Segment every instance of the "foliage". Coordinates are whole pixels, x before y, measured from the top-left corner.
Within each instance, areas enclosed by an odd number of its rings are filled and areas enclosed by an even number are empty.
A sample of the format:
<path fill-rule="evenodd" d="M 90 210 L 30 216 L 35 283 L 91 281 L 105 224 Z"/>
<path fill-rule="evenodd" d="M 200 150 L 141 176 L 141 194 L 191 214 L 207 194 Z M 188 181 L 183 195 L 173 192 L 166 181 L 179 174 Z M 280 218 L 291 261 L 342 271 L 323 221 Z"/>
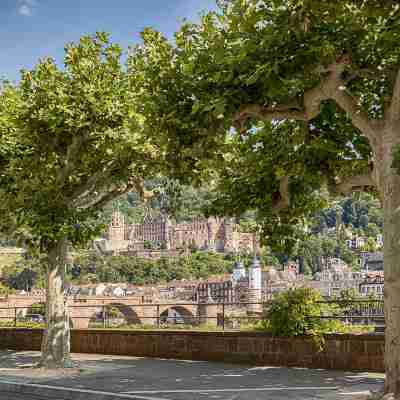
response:
<path fill-rule="evenodd" d="M 0 282 L 0 297 L 8 296 L 9 294 L 13 294 L 15 290 L 6 285 Z"/>
<path fill-rule="evenodd" d="M 162 258 L 158 260 L 142 259 L 134 257 L 120 256 L 103 256 L 96 254 L 83 254 L 75 259 L 73 268 L 70 272 L 72 281 L 78 283 L 87 283 L 90 276 L 95 275 L 100 282 L 128 282 L 136 285 L 153 284 L 183 279 L 195 279 L 206 278 L 212 275 L 224 273 L 231 271 L 232 261 L 226 259 L 221 255 L 213 253 L 196 252 L 177 258 Z"/>
<path fill-rule="evenodd" d="M 350 228 L 352 231 L 362 235 L 373 236 L 368 234 L 370 229 L 374 229 L 369 225 L 371 224 L 375 227 L 375 232 L 379 233 L 383 226 L 383 212 L 378 200 L 367 193 L 359 193 L 352 196 L 347 197 L 334 202 L 330 202 L 326 208 L 316 213 L 311 222 L 311 229 L 313 233 L 322 233 L 330 228 L 336 228 L 338 224 L 343 224 L 346 228 Z M 336 219 L 339 215 L 339 220 Z"/>
<path fill-rule="evenodd" d="M 285 291 L 277 295 L 266 308 L 264 317 L 269 329 L 274 336 L 288 336 L 313 335 L 320 331 L 321 325 L 321 321 L 320 317 L 322 312 L 322 305 L 319 303 L 322 299 L 320 293 L 315 290 L 308 288 L 298 288 Z"/>
<path fill-rule="evenodd" d="M 0 187 L 1 191 L 0 216 L 0 232 L 12 231 L 35 255 L 44 254 L 47 268 L 48 328 L 43 338 L 42 365 L 62 367 L 70 364 L 68 324 L 55 323 L 67 312 L 63 300 L 64 274 L 67 248 L 69 244 L 83 246 L 103 231 L 104 225 L 99 211 L 110 201 L 134 189 L 143 194 L 143 179 L 167 172 L 165 136 L 147 124 L 145 104 L 141 95 L 139 74 L 128 74 L 121 61 L 122 48 L 110 42 L 107 33 L 98 33 L 93 36 L 83 36 L 78 43 L 70 43 L 65 48 L 64 67 L 60 68 L 54 60 L 47 58 L 42 60 L 30 71 L 23 70 L 19 84 L 5 84 L 0 91 Z"/>
<path fill-rule="evenodd" d="M 43 288 L 45 283 L 45 275 L 43 266 L 40 260 L 36 259 L 21 259 L 9 264 L 2 269 L 2 276 L 3 282 L 9 287 L 16 290 L 22 290 L 29 291 L 33 288 Z"/>
<path fill-rule="evenodd" d="M 348 310 L 352 307 L 351 300 L 348 299 L 353 293 L 347 291 L 342 293 L 343 299 L 336 304 L 325 304 L 321 302 L 322 298 L 319 292 L 310 288 L 296 288 L 282 292 L 271 301 L 266 307 L 262 321 L 256 324 L 254 329 L 258 330 L 271 332 L 272 335 L 277 336 L 290 337 L 307 335 L 312 336 L 318 348 L 322 350 L 324 343 L 323 335 L 330 333 L 365 333 L 373 331 L 373 327 L 369 326 L 361 326 L 343 323 L 335 318 L 335 314 L 343 315 L 342 307 Z"/>
<path fill-rule="evenodd" d="M 16 327 L 19 328 L 38 329 L 43 329 L 45 328 L 45 324 L 36 322 L 28 321 L 18 321 L 16 326 L 15 326 L 13 321 L 8 321 L 10 322 L 4 321 L 0 321 L 0 327 L 7 327 L 12 328 Z"/>
<path fill-rule="evenodd" d="M 149 195 L 148 199 L 142 199 L 137 192 L 130 192 L 109 203 L 105 208 L 102 214 L 102 219 L 106 224 L 110 220 L 112 211 L 117 209 L 125 215 L 129 223 L 138 223 L 142 222 L 144 217 L 147 213 L 168 215 L 172 219 L 178 222 L 183 222 L 192 220 L 196 217 L 203 217 L 207 206 L 212 198 L 212 194 L 210 190 L 204 187 L 197 187 L 182 184 L 177 180 L 163 176 L 157 178 L 145 180 L 144 185 L 146 191 Z"/>
<path fill-rule="evenodd" d="M 344 2 L 286 1 L 233 0 L 219 2 L 220 9 L 204 16 L 199 24 L 185 24 L 175 35 L 175 47 L 158 33 L 148 29 L 143 32 L 143 44 L 134 50 L 142 72 L 144 96 L 153 96 L 154 125 L 161 130 L 178 132 L 178 138 L 171 146 L 180 146 L 186 154 L 188 144 L 192 145 L 194 150 L 187 160 L 195 165 L 194 171 L 199 171 L 198 155 L 216 149 L 221 152 L 220 157 L 214 157 L 215 176 L 220 194 L 211 211 L 239 215 L 248 210 L 257 210 L 264 235 L 276 250 L 290 249 L 303 234 L 294 228 L 303 218 L 322 206 L 326 199 L 316 190 L 322 186 L 332 186 L 337 176 L 345 177 L 369 170 L 372 154 L 368 140 L 360 134 L 343 102 L 323 100 L 317 114 L 305 121 L 303 95 L 317 86 L 329 75 L 328 67 L 335 62 L 343 61 L 343 91 L 349 100 L 352 95 L 359 98 L 362 110 L 370 118 L 380 118 L 393 84 L 393 73 L 400 56 L 395 39 L 400 35 L 396 19 L 398 8 L 394 3 L 348 1 Z M 283 176 L 289 176 L 290 205 L 277 216 L 273 211 L 275 201 L 280 195 L 279 185 Z M 271 123 L 267 113 L 288 114 Z M 355 223 L 364 228 L 368 223 L 363 216 Z M 218 144 L 228 130 L 230 134 L 224 144 Z M 254 107 L 240 120 L 246 106 Z M 131 71 L 135 71 L 139 64 L 130 62 Z"/>
<path fill-rule="evenodd" d="M 107 318 L 115 319 L 119 319 L 124 318 L 123 312 L 118 309 L 120 308 L 111 305 L 107 305 L 105 308 L 105 311 Z"/>
<path fill-rule="evenodd" d="M 104 229 L 103 221 L 99 216 L 100 209 L 111 200 L 132 189 L 140 193 L 144 179 L 158 174 L 163 171 L 162 139 L 159 133 L 148 129 L 145 123 L 145 117 L 139 110 L 143 103 L 136 89 L 135 76 L 127 74 L 121 63 L 122 50 L 118 45 L 112 44 L 105 33 L 98 33 L 94 36 L 82 37 L 79 43 L 69 43 L 65 50 L 65 68 L 60 69 L 52 59 L 43 59 L 32 71 L 23 71 L 20 83 L 14 86 L 8 85 L 1 92 L 0 106 L 1 168 L 2 203 L 1 207 L 3 231 L 11 226 L 15 232 L 22 231 L 26 232 L 25 243 L 42 244 L 42 250 L 61 238 L 66 238 L 74 244 L 83 244 Z"/>

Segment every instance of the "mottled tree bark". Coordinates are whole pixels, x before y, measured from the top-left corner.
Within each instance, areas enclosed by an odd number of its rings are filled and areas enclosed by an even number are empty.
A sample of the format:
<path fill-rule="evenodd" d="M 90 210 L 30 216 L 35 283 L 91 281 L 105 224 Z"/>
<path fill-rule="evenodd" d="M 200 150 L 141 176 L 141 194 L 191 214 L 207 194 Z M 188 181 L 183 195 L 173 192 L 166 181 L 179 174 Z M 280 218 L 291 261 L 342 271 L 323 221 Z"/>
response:
<path fill-rule="evenodd" d="M 45 368 L 64 368 L 71 367 L 70 350 L 70 337 L 69 318 L 66 301 L 64 294 L 64 280 L 66 263 L 67 243 L 67 239 L 62 239 L 49 245 L 48 248 L 46 302 L 46 317 L 47 327 L 45 330 L 42 343 L 42 355 L 40 365 Z"/>
<path fill-rule="evenodd" d="M 385 362 L 386 376 L 385 393 L 394 393 L 398 399 L 400 395 L 400 176 L 393 172 L 386 161 L 386 168 L 382 169 L 381 180 L 381 192 L 384 214 L 384 263 L 385 285 L 384 291 L 385 319 Z"/>
<path fill-rule="evenodd" d="M 384 291 L 385 315 L 386 326 L 385 331 L 385 355 L 386 377 L 386 393 L 394 393 L 400 397 L 400 210 L 394 207 L 394 201 L 387 199 L 385 200 L 384 221 L 384 243 L 385 241 L 384 252 L 385 287 Z M 398 185 L 397 192 L 400 192 L 400 182 L 397 177 Z M 396 204 L 400 199 L 400 193 L 396 195 L 397 199 Z"/>

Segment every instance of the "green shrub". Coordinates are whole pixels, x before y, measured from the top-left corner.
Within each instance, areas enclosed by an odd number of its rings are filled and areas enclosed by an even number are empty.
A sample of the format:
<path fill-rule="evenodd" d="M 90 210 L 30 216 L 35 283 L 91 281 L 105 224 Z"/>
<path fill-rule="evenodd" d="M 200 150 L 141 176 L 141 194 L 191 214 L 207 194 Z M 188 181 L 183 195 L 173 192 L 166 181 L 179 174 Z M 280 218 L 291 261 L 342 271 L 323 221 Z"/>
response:
<path fill-rule="evenodd" d="M 275 336 L 285 336 L 289 337 L 302 335 L 319 334 L 322 322 L 320 317 L 323 312 L 323 306 L 320 302 L 322 298 L 319 292 L 310 288 L 298 288 L 285 291 L 276 296 L 274 300 L 268 305 L 263 318 L 263 327 Z"/>
<path fill-rule="evenodd" d="M 368 333 L 373 332 L 374 328 L 369 326 L 346 324 L 338 320 L 320 317 L 334 316 L 342 314 L 340 307 L 336 304 L 324 304 L 319 292 L 310 288 L 297 288 L 280 293 L 268 306 L 263 315 L 263 320 L 255 326 L 254 330 L 261 330 L 270 332 L 275 336 L 289 337 L 307 335 L 312 336 L 319 349 L 322 350 L 324 342 L 323 334 L 331 333 Z"/>

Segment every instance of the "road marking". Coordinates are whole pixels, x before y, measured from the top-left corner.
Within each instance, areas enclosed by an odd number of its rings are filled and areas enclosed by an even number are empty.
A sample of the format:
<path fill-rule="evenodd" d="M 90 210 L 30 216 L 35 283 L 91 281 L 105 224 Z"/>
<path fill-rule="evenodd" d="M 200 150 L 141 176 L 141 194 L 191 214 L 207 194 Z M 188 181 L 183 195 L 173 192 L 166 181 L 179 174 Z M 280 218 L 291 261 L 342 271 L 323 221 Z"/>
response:
<path fill-rule="evenodd" d="M 36 388 L 53 390 L 58 391 L 68 391 L 76 393 L 86 394 L 90 394 L 108 396 L 113 396 L 116 398 L 120 398 L 136 400 L 166 400 L 168 399 L 154 397 L 142 396 L 133 395 L 128 393 L 118 393 L 112 392 L 98 391 L 87 389 L 80 389 L 60 386 L 56 386 L 37 384 L 21 383 L 9 381 L 5 381 L 1 380 L 0 383 L 0 390 L 2 384 L 6 385 L 21 386 L 29 388 Z"/>
<path fill-rule="evenodd" d="M 333 387 L 272 387 L 250 388 L 242 388 L 226 389 L 228 388 L 220 389 L 209 389 L 205 388 L 199 389 L 187 389 L 165 390 L 156 390 L 136 391 L 122 392 L 128 394 L 142 394 L 173 393 L 200 393 L 235 392 L 258 391 L 286 391 L 303 390 L 301 391 L 310 390 L 338 390 L 340 387 L 335 386 Z"/>
<path fill-rule="evenodd" d="M 339 395 L 344 396 L 362 395 L 371 395 L 371 392 L 369 391 L 360 391 L 358 392 L 345 392 L 339 393 Z"/>

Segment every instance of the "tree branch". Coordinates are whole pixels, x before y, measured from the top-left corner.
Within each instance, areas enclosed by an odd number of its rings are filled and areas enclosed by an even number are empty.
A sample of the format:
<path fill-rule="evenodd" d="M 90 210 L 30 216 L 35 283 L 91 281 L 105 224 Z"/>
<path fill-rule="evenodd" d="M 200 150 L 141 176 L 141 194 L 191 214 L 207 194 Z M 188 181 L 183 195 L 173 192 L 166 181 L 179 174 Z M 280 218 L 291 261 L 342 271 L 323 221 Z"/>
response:
<path fill-rule="evenodd" d="M 240 111 L 239 111 L 235 117 L 235 122 L 240 124 L 247 119 L 253 117 L 265 121 L 279 120 L 292 119 L 296 120 L 307 121 L 307 114 L 303 111 L 295 110 L 290 108 L 284 109 L 284 107 L 279 109 L 272 107 L 265 107 L 255 104 L 249 104 L 241 107 Z"/>
<path fill-rule="evenodd" d="M 111 176 L 111 171 L 105 172 L 104 170 L 100 170 L 91 176 L 83 183 L 75 188 L 75 189 L 69 197 L 70 201 L 74 202 L 79 201 L 79 199 L 84 197 L 88 195 L 96 186 L 101 186 L 99 184 L 102 179 L 106 180 Z"/>
<path fill-rule="evenodd" d="M 268 121 L 277 120 L 277 121 L 289 119 L 301 121 L 310 121 L 318 115 L 320 111 L 320 106 L 321 102 L 329 98 L 324 93 L 322 89 L 322 84 L 317 87 L 309 90 L 304 94 L 303 107 L 300 109 L 292 105 L 278 105 L 270 107 L 261 106 L 256 104 L 250 104 L 242 106 L 238 113 L 234 116 L 234 124 L 241 129 L 246 120 L 250 118 L 257 118 L 264 121 Z"/>
<path fill-rule="evenodd" d="M 58 174 L 56 182 L 58 186 L 62 187 L 65 183 L 68 177 L 73 171 L 75 167 L 76 161 L 79 157 L 78 158 L 80 148 L 84 143 L 88 136 L 87 134 L 83 134 L 74 136 L 70 145 L 67 149 L 67 154 L 65 160 L 64 165 Z"/>
<path fill-rule="evenodd" d="M 348 116 L 351 120 L 354 126 L 357 128 L 370 140 L 371 144 L 375 142 L 377 134 L 376 129 L 373 122 L 364 111 L 361 110 L 357 102 L 354 97 L 347 93 L 344 86 L 338 86 L 335 91 L 333 91 L 331 97 Z"/>
<path fill-rule="evenodd" d="M 399 121 L 400 117 L 400 69 L 399 69 L 396 76 L 395 83 L 392 96 L 391 104 L 390 104 L 388 117 L 391 122 Z"/>
<path fill-rule="evenodd" d="M 336 177 L 336 184 L 334 188 L 336 192 L 344 195 L 348 195 L 355 191 L 363 191 L 367 187 L 376 187 L 376 183 L 375 183 L 371 172 L 366 174 L 362 174 L 343 178 Z"/>
<path fill-rule="evenodd" d="M 280 181 L 279 188 L 279 192 L 277 192 L 273 193 L 272 198 L 272 210 L 277 213 L 286 208 L 289 207 L 290 203 L 289 180 L 289 176 L 284 176 Z"/>
<path fill-rule="evenodd" d="M 358 78 L 364 78 L 362 77 L 372 78 L 376 77 L 376 75 L 380 72 L 378 69 L 365 68 L 361 69 L 360 69 L 353 72 L 349 75 L 343 80 L 345 84 L 347 84 Z"/>
<path fill-rule="evenodd" d="M 361 110 L 356 100 L 350 94 L 346 93 L 345 81 L 341 78 L 346 67 L 351 61 L 348 56 L 343 56 L 336 61 L 318 72 L 326 75 L 319 85 L 305 92 L 303 98 L 303 107 L 300 109 L 296 109 L 292 106 L 286 106 L 284 105 L 267 107 L 255 104 L 250 104 L 242 106 L 234 118 L 234 126 L 242 130 L 246 121 L 250 118 L 256 118 L 266 121 L 291 119 L 301 121 L 310 121 L 319 115 L 321 103 L 327 100 L 333 100 L 347 113 L 353 124 L 357 128 L 371 141 L 371 144 L 375 144 L 377 133 L 376 126 L 366 113 Z"/>
<path fill-rule="evenodd" d="M 72 206 L 82 209 L 100 209 L 106 205 L 110 201 L 134 189 L 142 196 L 143 190 L 143 180 L 136 178 L 131 177 L 125 185 L 121 186 L 117 186 L 113 189 L 102 193 L 94 197 L 92 193 L 87 196 L 76 199 Z"/>

